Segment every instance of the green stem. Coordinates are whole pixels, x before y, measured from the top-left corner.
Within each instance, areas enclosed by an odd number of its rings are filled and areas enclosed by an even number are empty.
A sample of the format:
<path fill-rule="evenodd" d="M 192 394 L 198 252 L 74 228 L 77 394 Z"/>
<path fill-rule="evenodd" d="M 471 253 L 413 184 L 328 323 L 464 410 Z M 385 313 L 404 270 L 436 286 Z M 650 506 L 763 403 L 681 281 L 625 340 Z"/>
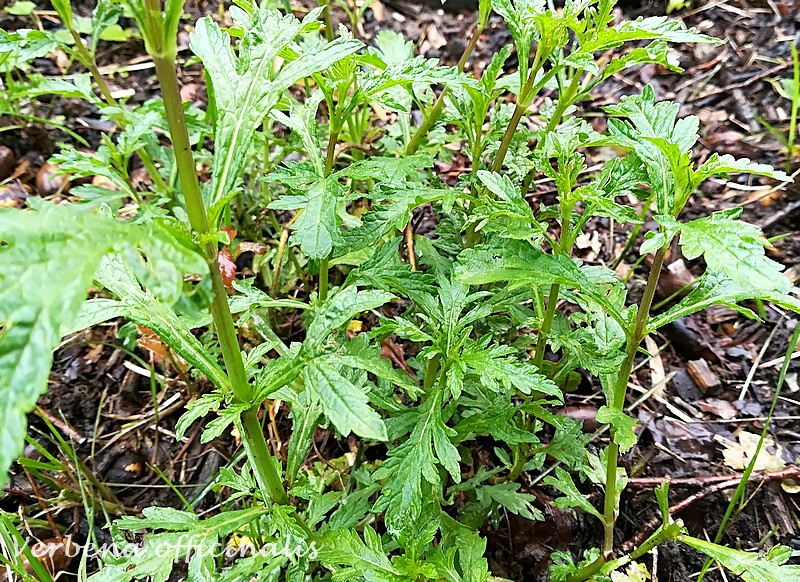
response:
<path fill-rule="evenodd" d="M 791 48 L 793 63 L 793 89 L 790 120 L 789 134 L 787 137 L 787 159 L 785 167 L 786 173 L 791 173 L 793 153 L 796 136 L 798 116 L 798 110 L 800 107 L 800 59 L 796 45 L 792 41 Z"/>
<path fill-rule="evenodd" d="M 323 302 L 327 300 L 329 283 L 329 259 L 325 258 L 320 262 L 319 285 L 319 299 Z"/>
<path fill-rule="evenodd" d="M 616 269 L 630 250 L 635 242 L 644 223 L 648 212 L 654 198 L 654 194 L 651 194 L 651 196 L 647 198 L 639 215 L 641 222 L 633 227 L 620 254 L 614 259 L 610 266 L 611 269 Z"/>
<path fill-rule="evenodd" d="M 70 29 L 69 31 L 74 41 L 79 54 L 81 62 L 86 66 L 99 89 L 103 98 L 109 106 L 118 107 L 118 103 L 111 93 L 111 92 L 97 65 L 94 57 L 85 45 L 79 33 L 75 29 Z M 166 185 L 155 167 L 153 159 L 143 147 L 136 151 L 158 190 L 167 191 Z M 124 117 L 120 117 L 115 120 L 123 127 L 128 124 Z"/>
<path fill-rule="evenodd" d="M 601 556 L 593 562 L 585 566 L 567 578 L 565 582 L 583 582 L 589 579 L 597 573 L 607 561 Z"/>
<path fill-rule="evenodd" d="M 625 361 L 619 374 L 611 405 L 618 411 L 623 411 L 629 378 L 633 368 L 638 347 L 645 335 L 645 330 L 668 245 L 658 250 L 653 261 L 643 296 L 638 309 L 634 329 L 629 335 Z M 619 445 L 615 442 L 613 432 L 607 455 L 605 496 L 604 505 L 604 539 L 602 548 L 604 558 L 609 559 L 613 551 L 613 537 L 616 514 L 615 508 L 617 501 L 616 480 L 619 452 Z"/>
<path fill-rule="evenodd" d="M 438 375 L 440 366 L 441 358 L 440 354 L 437 354 L 429 360 L 426 369 L 423 387 L 427 391 L 432 388 Z"/>
<path fill-rule="evenodd" d="M 334 40 L 334 33 L 330 11 L 330 0 L 318 0 L 318 6 L 324 6 L 323 14 L 323 18 L 325 27 L 325 34 L 326 38 L 329 42 Z"/>
<path fill-rule="evenodd" d="M 208 233 L 209 225 L 192 152 L 175 72 L 175 57 L 161 52 L 152 55 L 160 84 L 180 181 L 190 222 L 193 230 L 200 235 Z M 234 397 L 240 402 L 249 402 L 252 395 L 241 354 L 237 335 L 229 307 L 227 293 L 218 264 L 218 248 L 215 242 L 206 242 L 203 249 L 209 267 L 212 284 L 213 298 L 210 310 L 219 341 Z M 257 417 L 258 404 L 243 413 L 241 435 L 249 456 L 251 465 L 261 486 L 272 501 L 282 503 L 288 501 L 278 467 L 270 453 Z"/>
<path fill-rule="evenodd" d="M 539 331 L 535 353 L 534 364 L 540 371 L 544 360 L 547 339 L 553 322 L 560 289 L 560 285 L 556 283 L 551 285 L 545 316 Z"/>
<path fill-rule="evenodd" d="M 444 108 L 446 95 L 449 87 L 445 86 L 440 93 L 431 109 L 415 132 L 406 149 L 406 155 L 411 155 L 415 153 L 421 145 L 423 140 L 433 126 L 439 118 Z M 458 70 L 462 73 L 478 42 L 478 41 L 486 25 L 479 23 L 474 31 L 470 42 L 466 47 L 457 65 Z"/>

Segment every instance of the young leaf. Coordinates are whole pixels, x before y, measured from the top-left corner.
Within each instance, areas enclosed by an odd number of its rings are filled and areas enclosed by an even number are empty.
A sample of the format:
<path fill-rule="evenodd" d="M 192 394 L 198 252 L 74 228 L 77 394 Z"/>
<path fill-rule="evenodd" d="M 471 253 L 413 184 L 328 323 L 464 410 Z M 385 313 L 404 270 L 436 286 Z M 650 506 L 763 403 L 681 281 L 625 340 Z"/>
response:
<path fill-rule="evenodd" d="M 509 511 L 526 519 L 533 520 L 544 520 L 543 514 L 531 504 L 536 500 L 535 496 L 525 493 L 521 493 L 517 490 L 522 486 L 518 483 L 502 483 L 493 485 L 486 485 L 476 488 L 475 492 L 479 502 L 487 505 L 492 504 L 500 505 Z"/>
<path fill-rule="evenodd" d="M 360 290 L 353 286 L 342 288 L 330 297 L 326 303 L 315 310 L 315 316 L 307 330 L 306 347 L 315 347 L 323 344 L 334 330 L 343 326 L 359 313 L 380 307 L 395 298 L 392 294 L 383 291 L 373 290 Z"/>
<path fill-rule="evenodd" d="M 553 502 L 556 506 L 564 508 L 573 507 L 577 507 L 590 514 L 596 517 L 602 522 L 605 520 L 598 510 L 593 507 L 582 493 L 577 488 L 574 483 L 570 474 L 561 467 L 556 467 L 556 476 L 549 475 L 543 481 L 545 485 L 551 486 L 561 492 L 564 496 L 558 498 Z"/>
<path fill-rule="evenodd" d="M 328 257 L 335 245 L 340 244 L 341 236 L 339 230 L 340 219 L 338 213 L 339 207 L 343 205 L 344 188 L 332 177 L 320 179 L 302 189 L 303 193 L 283 196 L 269 204 L 268 208 L 283 210 L 303 210 L 302 214 L 297 218 L 291 227 L 292 233 L 290 243 L 297 245 L 311 259 L 320 260 Z"/>
<path fill-rule="evenodd" d="M 613 440 L 619 445 L 621 454 L 631 449 L 638 441 L 633 429 L 637 421 L 620 410 L 609 406 L 603 405 L 597 412 L 596 418 L 598 422 L 612 426 Z"/>
<path fill-rule="evenodd" d="M 312 10 L 301 23 L 291 15 L 281 15 L 280 11 L 259 7 L 251 17 L 236 22 L 244 29 L 244 35 L 240 41 L 238 56 L 231 48 L 230 36 L 208 17 L 199 20 L 190 38 L 190 47 L 204 64 L 216 113 L 214 167 L 212 190 L 209 202 L 211 206 L 221 201 L 236 188 L 255 133 L 252 129 L 259 126 L 278 102 L 286 89 L 298 80 L 328 67 L 340 59 L 355 52 L 363 45 L 354 39 L 340 39 L 324 45 L 317 45 L 297 57 L 289 46 L 306 26 L 318 19 L 323 8 Z M 279 57 L 296 56 L 276 72 L 274 66 Z M 233 13 L 242 16 L 242 10 Z"/>

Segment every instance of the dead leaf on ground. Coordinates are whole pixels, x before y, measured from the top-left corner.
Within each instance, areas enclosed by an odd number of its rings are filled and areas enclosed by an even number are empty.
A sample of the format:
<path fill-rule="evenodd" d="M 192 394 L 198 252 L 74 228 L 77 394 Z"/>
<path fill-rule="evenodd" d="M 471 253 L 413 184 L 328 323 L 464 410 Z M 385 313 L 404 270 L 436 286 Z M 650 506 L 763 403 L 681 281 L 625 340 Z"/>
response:
<path fill-rule="evenodd" d="M 761 436 L 747 431 L 741 431 L 738 436 L 738 442 L 728 442 L 728 446 L 723 452 L 724 461 L 726 465 L 735 470 L 744 470 L 749 464 L 755 453 Z M 778 471 L 784 469 L 786 465 L 782 457 L 783 449 L 781 445 L 775 443 L 772 438 L 766 437 L 756 460 L 753 470 L 758 471 Z"/>

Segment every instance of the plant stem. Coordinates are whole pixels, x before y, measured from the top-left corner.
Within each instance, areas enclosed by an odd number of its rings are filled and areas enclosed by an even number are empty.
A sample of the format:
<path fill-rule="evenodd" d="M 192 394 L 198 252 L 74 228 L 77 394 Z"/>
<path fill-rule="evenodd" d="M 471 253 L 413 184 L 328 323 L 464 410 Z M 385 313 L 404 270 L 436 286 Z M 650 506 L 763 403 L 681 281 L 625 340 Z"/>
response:
<path fill-rule="evenodd" d="M 560 289 L 560 285 L 554 282 L 551 286 L 548 298 L 548 302 L 545 316 L 539 331 L 535 352 L 534 365 L 540 370 L 543 362 L 546 349 L 546 342 L 553 322 Z"/>
<path fill-rule="evenodd" d="M 81 62 L 86 66 L 99 89 L 103 98 L 109 106 L 115 107 L 120 106 L 112 94 L 96 63 L 95 59 L 83 42 L 78 32 L 71 28 L 69 31 L 74 41 L 79 54 Z M 142 147 L 136 151 L 158 190 L 167 191 L 167 187 L 155 166 L 153 159 L 145 149 Z M 123 116 L 116 120 L 123 128 L 127 123 Z"/>
<path fill-rule="evenodd" d="M 648 278 L 645 290 L 638 309 L 634 329 L 629 335 L 625 361 L 620 372 L 614 392 L 612 405 L 614 409 L 622 411 L 624 407 L 628 381 L 633 368 L 638 347 L 642 340 L 660 275 L 661 270 L 668 245 L 657 250 Z M 616 489 L 616 480 L 619 452 L 619 446 L 615 441 L 612 429 L 612 436 L 607 455 L 605 496 L 604 505 L 604 539 L 602 549 L 604 558 L 609 560 L 613 551 L 613 537 L 616 514 L 617 497 L 619 493 Z"/>
<path fill-rule="evenodd" d="M 440 354 L 437 354 L 429 360 L 426 369 L 423 386 L 426 391 L 430 389 L 434 384 L 439 371 L 441 359 Z"/>
<path fill-rule="evenodd" d="M 785 169 L 787 173 L 791 173 L 793 153 L 796 136 L 798 116 L 798 108 L 800 108 L 800 59 L 796 45 L 792 41 L 791 48 L 793 63 L 793 89 L 791 109 L 789 133 L 787 137 L 787 159 Z"/>
<path fill-rule="evenodd" d="M 270 292 L 273 297 L 277 297 L 279 289 L 280 275 L 282 268 L 282 262 L 283 258 L 290 234 L 290 229 L 294 222 L 299 218 L 303 211 L 303 209 L 299 209 L 286 225 L 281 228 L 281 233 L 278 246 L 270 289 Z"/>
<path fill-rule="evenodd" d="M 319 285 L 319 299 L 323 302 L 327 300 L 329 283 L 329 259 L 325 258 L 320 262 Z"/>
<path fill-rule="evenodd" d="M 194 231 L 200 235 L 208 233 L 209 225 L 192 152 L 177 83 L 174 55 L 166 55 L 163 51 L 152 55 L 160 84 L 180 181 L 190 222 Z M 237 401 L 245 403 L 250 401 L 251 391 L 241 354 L 237 336 L 229 306 L 227 293 L 218 264 L 218 248 L 216 243 L 209 241 L 202 246 L 209 267 L 212 284 L 213 298 L 210 310 L 219 341 L 228 375 L 231 381 L 233 395 Z M 258 403 L 242 413 L 241 434 L 252 467 L 260 485 L 272 501 L 282 503 L 288 501 L 282 482 L 279 470 L 269 450 L 257 416 Z"/>
<path fill-rule="evenodd" d="M 446 95 L 448 91 L 448 87 L 444 86 L 433 106 L 420 125 L 415 132 L 406 149 L 406 155 L 411 155 L 415 153 L 421 145 L 423 140 L 440 116 L 444 108 Z M 457 66 L 458 70 L 462 73 L 478 42 L 486 24 L 479 23 L 474 30 L 470 43 L 466 46 Z"/>
<path fill-rule="evenodd" d="M 325 27 L 325 34 L 326 38 L 329 42 L 334 40 L 334 34 L 330 12 L 330 0 L 318 0 L 318 6 L 324 6 L 323 14 L 323 18 Z"/>

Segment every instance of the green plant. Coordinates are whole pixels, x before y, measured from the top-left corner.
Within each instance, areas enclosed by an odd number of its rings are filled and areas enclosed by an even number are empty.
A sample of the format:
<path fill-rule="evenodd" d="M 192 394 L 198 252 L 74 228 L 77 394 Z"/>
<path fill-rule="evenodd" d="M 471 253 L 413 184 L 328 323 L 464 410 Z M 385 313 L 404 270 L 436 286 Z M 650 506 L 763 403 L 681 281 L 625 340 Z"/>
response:
<path fill-rule="evenodd" d="M 739 221 L 739 208 L 684 222 L 679 215 L 704 179 L 722 174 L 748 173 L 788 179 L 768 166 L 714 154 L 699 167 L 690 160 L 699 125 L 696 118 L 678 119 L 678 104 L 657 102 L 651 86 L 606 108 L 608 132 L 596 133 L 579 115 L 578 107 L 604 79 L 631 66 L 651 61 L 678 72 L 667 43 L 717 42 L 664 17 L 612 24 L 613 0 L 572 0 L 557 12 L 536 0 L 481 2 L 475 40 L 493 9 L 507 21 L 520 65 L 518 74 L 503 75 L 511 47 L 497 53 L 479 80 L 462 73 L 475 39 L 455 69 L 415 55 L 398 35 L 385 34 L 369 49 L 343 29 L 319 38 L 321 6 L 301 20 L 244 0 L 231 8 L 234 26 L 229 33 L 208 17 L 198 20 L 189 45 L 206 70 L 209 125 L 183 108 L 175 72 L 181 0 L 126 0 L 156 70 L 163 100 L 132 109 L 116 142 L 106 139 L 95 157 L 66 146 L 56 158 L 66 173 L 107 176 L 135 206 L 135 218 L 123 221 L 106 198 L 96 205 L 32 202 L 28 211 L 0 209 L 0 387 L 8 404 L 0 410 L 0 469 L 3 476 L 20 452 L 26 415 L 45 388 L 52 353 L 63 335 L 119 316 L 148 328 L 210 383 L 211 389 L 191 403 L 175 427 L 178 436 L 204 417 L 203 443 L 236 426 L 247 456 L 243 468 L 224 467 L 215 486 L 230 489 L 219 515 L 205 519 L 169 508 L 147 508 L 142 519 L 124 518 L 111 529 L 120 546 L 131 546 L 120 530 L 150 530 L 143 547 L 129 556 L 109 558 L 92 580 L 168 579 L 174 564 L 157 553 L 164 543 L 189 559 L 189 580 L 268 579 L 281 569 L 288 580 L 328 573 L 336 580 L 486 580 L 489 574 L 479 529 L 502 508 L 531 520 L 544 516 L 516 481 L 523 472 L 541 470 L 548 456 L 561 464 L 543 483 L 560 493 L 554 505 L 582 510 L 601 523 L 605 539 L 580 559 L 557 553 L 551 573 L 554 580 L 599 580 L 670 539 L 687 543 L 749 579 L 776 580 L 798 575 L 779 547 L 764 559 L 692 538 L 668 514 L 665 489 L 657 492 L 664 520 L 657 532 L 627 556 L 615 556 L 614 530 L 626 476 L 618 457 L 635 445 L 634 420 L 625 413 L 627 386 L 643 338 L 667 324 L 714 304 L 728 305 L 747 317 L 758 318 L 744 303 L 755 299 L 800 311 L 795 288 L 763 251 L 767 243 L 757 227 Z M 642 298 L 628 301 L 626 287 L 610 269 L 573 259 L 575 242 L 593 216 L 633 225 L 642 224 L 651 207 L 659 231 L 648 233 L 639 253 L 654 255 Z M 243 207 L 259 195 L 272 219 L 248 235 L 273 240 L 271 296 L 252 281 L 236 280 L 227 249 L 236 237 L 234 217 L 262 211 Z M 552 413 L 579 369 L 595 378 L 606 399 L 596 418 L 610 427 L 610 444 L 597 455 L 589 452 L 580 422 Z M 707 270 L 691 293 L 662 313 L 650 312 L 666 251 L 676 238 L 686 259 L 704 258 Z M 284 459 L 275 457 L 266 441 L 258 410 L 277 399 L 289 404 L 293 427 Z M 356 437 L 354 455 L 305 466 L 317 427 Z M 472 166 L 453 188 L 432 170 L 443 139 L 459 139 Z M 223 564 L 213 558 L 214 546 L 240 531 L 273 550 Z M 300 299 L 278 298 L 284 261 L 307 265 L 309 292 Z M 416 347 L 403 371 L 381 357 L 381 344 L 391 336 Z M 135 151 L 150 171 L 154 192 L 134 190 L 123 162 Z M 526 197 L 531 180 L 542 175 L 553 182 L 558 196 L 534 212 Z M 585 149 L 606 144 L 626 153 L 592 174 L 586 166 Z M 292 314 L 303 317 L 305 336 L 287 345 L 273 324 Z M 434 209 L 436 237 L 414 234 L 414 216 L 423 206 Z M 480 436 L 494 444 L 491 469 L 476 464 L 468 448 Z M 602 512 L 582 496 L 580 480 L 604 490 Z M 209 349 L 191 331 L 212 325 L 219 350 Z M 345 157 L 341 136 L 361 147 L 366 132 L 384 135 Z M 199 183 L 197 159 L 212 163 L 212 180 Z M 302 152 L 300 159 L 262 160 L 265 153 Z M 377 107 L 395 114 L 385 126 L 374 122 Z M 214 136 L 213 160 L 199 146 L 206 134 Z M 631 194 L 646 202 L 642 212 L 622 202 Z M 278 123 L 291 132 L 283 144 L 271 133 Z M 153 126 L 168 134 L 170 148 L 153 139 Z M 447 138 L 436 125 L 447 121 L 458 129 Z M 546 90 L 545 106 L 534 113 L 530 104 Z M 640 44 L 614 59 L 612 53 L 633 40 Z M 414 130 L 412 108 L 423 110 L 423 123 Z M 384 307 L 397 299 L 398 316 L 387 317 Z M 107 296 L 84 300 L 91 285 Z M 200 284 L 183 280 L 185 272 L 202 275 Z M 57 93 L 78 95 L 66 80 Z M 378 461 L 367 460 L 371 447 L 384 456 Z M 67 4 L 58 9 L 69 29 Z M 208 311 L 187 305 L 187 294 Z M 303 84 L 303 99 L 288 88 Z"/>
<path fill-rule="evenodd" d="M 800 59 L 796 45 L 792 42 L 790 46 L 792 58 L 792 77 L 776 80 L 770 80 L 778 94 L 789 101 L 791 105 L 789 120 L 789 127 L 784 132 L 759 117 L 758 121 L 767 128 L 770 133 L 785 147 L 787 156 L 785 167 L 786 171 L 790 173 L 792 166 L 792 161 L 795 155 L 795 146 L 797 130 L 798 112 L 800 108 Z"/>

